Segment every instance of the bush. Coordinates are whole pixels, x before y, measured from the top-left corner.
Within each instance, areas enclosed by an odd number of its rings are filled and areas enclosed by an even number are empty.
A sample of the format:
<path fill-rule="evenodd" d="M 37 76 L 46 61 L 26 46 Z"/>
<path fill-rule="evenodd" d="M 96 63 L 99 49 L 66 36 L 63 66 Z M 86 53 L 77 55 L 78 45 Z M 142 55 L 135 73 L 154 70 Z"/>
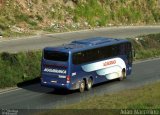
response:
<path fill-rule="evenodd" d="M 37 52 L 24 52 L 13 54 L 9 54 L 11 53 L 4 52 L 0 54 L 0 69 L 1 67 L 0 76 L 0 88 L 5 87 L 9 87 L 14 86 L 19 83 L 36 78 L 39 76 L 40 72 L 40 68 L 41 52 L 39 51 Z"/>

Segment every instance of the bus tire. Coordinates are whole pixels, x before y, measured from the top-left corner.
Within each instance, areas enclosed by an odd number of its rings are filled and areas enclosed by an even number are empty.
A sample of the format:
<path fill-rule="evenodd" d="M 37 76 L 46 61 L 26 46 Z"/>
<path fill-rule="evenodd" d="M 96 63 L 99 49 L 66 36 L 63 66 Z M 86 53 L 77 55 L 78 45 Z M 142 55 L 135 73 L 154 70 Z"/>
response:
<path fill-rule="evenodd" d="M 85 82 L 86 81 L 82 80 L 79 85 L 79 90 L 82 94 L 84 92 L 85 88 Z"/>
<path fill-rule="evenodd" d="M 90 77 L 87 81 L 86 86 L 86 88 L 88 91 L 92 88 L 93 82 L 91 78 Z"/>
<path fill-rule="evenodd" d="M 121 81 L 125 79 L 126 77 L 126 73 L 125 69 L 123 69 L 121 75 L 121 77 L 119 77 L 119 81 Z"/>

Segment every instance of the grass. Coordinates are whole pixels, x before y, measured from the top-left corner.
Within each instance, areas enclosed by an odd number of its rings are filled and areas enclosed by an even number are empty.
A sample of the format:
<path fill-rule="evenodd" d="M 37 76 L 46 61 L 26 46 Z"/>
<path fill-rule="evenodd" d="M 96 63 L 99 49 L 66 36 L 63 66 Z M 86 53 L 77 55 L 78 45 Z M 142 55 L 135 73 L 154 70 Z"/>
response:
<path fill-rule="evenodd" d="M 0 76 L 0 88 L 10 87 L 15 86 L 19 83 L 30 80 L 36 78 L 40 75 L 40 67 L 41 53 L 39 52 L 23 52 L 15 54 L 10 54 L 5 52 L 0 54 L 0 69 L 1 67 Z"/>
<path fill-rule="evenodd" d="M 85 29 L 97 27 L 101 27 L 117 25 L 135 25 L 156 24 L 160 24 L 160 13 L 159 0 L 113 0 L 115 1 L 107 0 L 91 0 L 83 1 L 85 0 L 80 1 L 74 0 L 53 1 L 49 0 L 35 0 L 31 1 L 19 0 L 2 0 L 4 1 L 0 8 L 0 31 L 2 31 L 4 37 L 11 37 L 15 35 L 6 33 L 14 33 L 14 29 L 11 28 L 14 26 L 21 28 L 26 31 L 21 33 L 32 33 L 37 32 L 40 30 L 52 32 L 58 32 Z M 59 25 L 59 27 L 52 27 L 52 25 Z M 24 34 L 25 37 L 28 34 Z M 19 35 L 24 35 L 22 34 L 16 34 Z"/>
<path fill-rule="evenodd" d="M 158 34 L 152 34 L 143 36 L 139 36 L 133 39 L 127 39 L 130 40 L 132 42 L 133 46 L 135 49 L 136 55 L 134 59 L 137 60 L 151 58 L 160 57 L 160 33 Z"/>
<path fill-rule="evenodd" d="M 98 4 L 98 0 L 94 0 L 93 2 L 93 0 L 89 0 L 86 4 L 81 5 L 81 4 L 78 5 L 74 12 L 75 12 L 76 15 L 74 16 L 77 17 L 79 19 L 83 17 L 91 26 L 105 26 L 107 21 L 107 15 L 104 8 L 100 6 L 102 5 Z"/>
<path fill-rule="evenodd" d="M 99 26 L 104 26 L 107 24 L 111 23 L 117 25 L 118 23 L 121 24 L 134 24 L 139 23 L 137 24 L 144 23 L 152 23 L 159 22 L 160 18 L 160 12 L 157 10 L 160 8 L 157 0 L 154 1 L 154 0 L 145 1 L 141 0 L 142 1 L 131 0 L 127 1 L 127 0 L 112 1 L 108 0 L 88 0 L 88 2 L 87 3 L 83 3 L 83 5 L 80 5 L 75 9 L 76 13 L 79 17 L 79 18 L 83 17 L 93 26 L 95 26 L 95 23 L 96 20 L 103 21 L 103 24 Z M 93 22 L 94 22 L 94 23 L 90 23 Z M 147 12 L 149 13 L 146 13 Z"/>
<path fill-rule="evenodd" d="M 125 90 L 120 92 L 109 94 L 105 94 L 101 96 L 97 96 L 91 97 L 88 99 L 74 104 L 66 105 L 57 109 L 51 110 L 46 111 L 48 112 L 41 112 L 38 114 L 43 115 L 53 115 L 51 114 L 62 115 L 65 111 L 65 115 L 79 115 L 83 114 L 94 115 L 121 115 L 119 114 L 126 115 L 139 115 L 141 114 L 146 115 L 153 114 L 153 111 L 155 114 L 159 114 L 160 112 L 160 94 L 159 90 L 160 86 L 160 82 L 156 82 L 156 83 L 145 86 L 138 88 Z"/>
<path fill-rule="evenodd" d="M 158 82 L 153 84 L 145 86 L 144 86 L 140 88 L 125 90 L 117 93 L 109 94 L 105 94 L 102 96 L 96 96 L 89 98 L 91 99 L 85 100 L 77 104 L 73 104 L 68 106 L 64 106 L 63 109 L 159 109 L 160 111 L 160 94 L 159 90 L 160 86 L 160 82 Z"/>
<path fill-rule="evenodd" d="M 0 76 L 0 88 L 10 87 L 15 86 L 19 83 L 37 78 L 40 74 L 40 67 L 41 55 L 41 51 L 37 51 L 33 52 L 22 52 L 14 54 L 6 53 L 7 52 L 0 53 L 0 69 L 1 67 Z M 160 57 L 160 34 L 149 34 L 151 35 L 141 36 L 140 36 L 135 39 L 129 39 L 132 43 L 134 48 L 135 48 L 136 55 L 134 58 L 134 60 L 140 60 L 150 58 Z"/>

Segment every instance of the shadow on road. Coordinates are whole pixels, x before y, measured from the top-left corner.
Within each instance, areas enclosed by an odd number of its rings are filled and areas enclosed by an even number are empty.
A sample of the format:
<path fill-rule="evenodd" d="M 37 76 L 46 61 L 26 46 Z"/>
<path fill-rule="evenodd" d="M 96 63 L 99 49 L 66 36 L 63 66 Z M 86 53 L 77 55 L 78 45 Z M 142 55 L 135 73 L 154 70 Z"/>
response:
<path fill-rule="evenodd" d="M 18 87 L 29 91 L 41 93 L 51 94 L 58 95 L 68 95 L 73 93 L 78 92 L 77 90 L 71 91 L 63 89 L 56 89 L 47 87 L 41 86 L 40 82 L 40 78 L 36 78 L 34 79 L 20 83 L 17 84 Z"/>
<path fill-rule="evenodd" d="M 79 90 L 75 90 L 71 91 L 63 89 L 56 89 L 47 87 L 41 86 L 40 82 L 40 78 L 39 77 L 25 82 L 19 83 L 17 85 L 18 87 L 29 91 L 40 93 L 55 95 L 69 95 L 75 93 L 79 93 Z M 118 80 L 112 80 L 110 81 L 109 81 L 97 84 L 93 86 L 93 90 L 95 91 L 97 90 L 101 90 L 98 88 L 102 87 L 106 87 L 105 83 L 106 84 L 110 85 L 108 84 L 112 83 L 111 84 L 117 81 Z"/>
<path fill-rule="evenodd" d="M 31 80 L 25 81 L 17 84 L 18 87 L 23 87 L 28 86 L 34 84 L 40 83 L 40 79 L 41 78 L 37 77 Z"/>

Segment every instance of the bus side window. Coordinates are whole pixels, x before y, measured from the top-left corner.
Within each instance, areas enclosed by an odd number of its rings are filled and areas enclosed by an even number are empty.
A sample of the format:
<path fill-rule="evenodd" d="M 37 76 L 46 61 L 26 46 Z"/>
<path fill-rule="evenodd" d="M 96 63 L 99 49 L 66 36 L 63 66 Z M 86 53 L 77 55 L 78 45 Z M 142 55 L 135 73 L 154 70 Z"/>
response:
<path fill-rule="evenodd" d="M 106 57 L 107 52 L 105 48 L 106 47 L 102 47 L 98 49 L 98 53 L 99 59 L 102 59 Z"/>
<path fill-rule="evenodd" d="M 119 52 L 120 55 L 124 55 L 125 53 L 125 44 L 121 44 L 119 47 L 120 51 Z"/>
<path fill-rule="evenodd" d="M 112 56 L 116 56 L 120 54 L 119 53 L 118 45 L 114 45 L 113 47 L 112 45 Z"/>
<path fill-rule="evenodd" d="M 83 56 L 82 52 L 76 52 L 78 53 L 74 53 L 73 56 L 73 63 L 76 64 L 81 64 L 79 63 L 83 62 Z"/>
<path fill-rule="evenodd" d="M 132 44 L 128 43 L 126 45 L 126 52 L 127 58 L 130 64 L 131 62 L 132 64 L 132 50 L 131 45 Z"/>
<path fill-rule="evenodd" d="M 77 53 L 74 53 L 72 57 L 73 58 L 72 61 L 73 59 L 73 64 L 78 64 L 78 58 Z"/>

